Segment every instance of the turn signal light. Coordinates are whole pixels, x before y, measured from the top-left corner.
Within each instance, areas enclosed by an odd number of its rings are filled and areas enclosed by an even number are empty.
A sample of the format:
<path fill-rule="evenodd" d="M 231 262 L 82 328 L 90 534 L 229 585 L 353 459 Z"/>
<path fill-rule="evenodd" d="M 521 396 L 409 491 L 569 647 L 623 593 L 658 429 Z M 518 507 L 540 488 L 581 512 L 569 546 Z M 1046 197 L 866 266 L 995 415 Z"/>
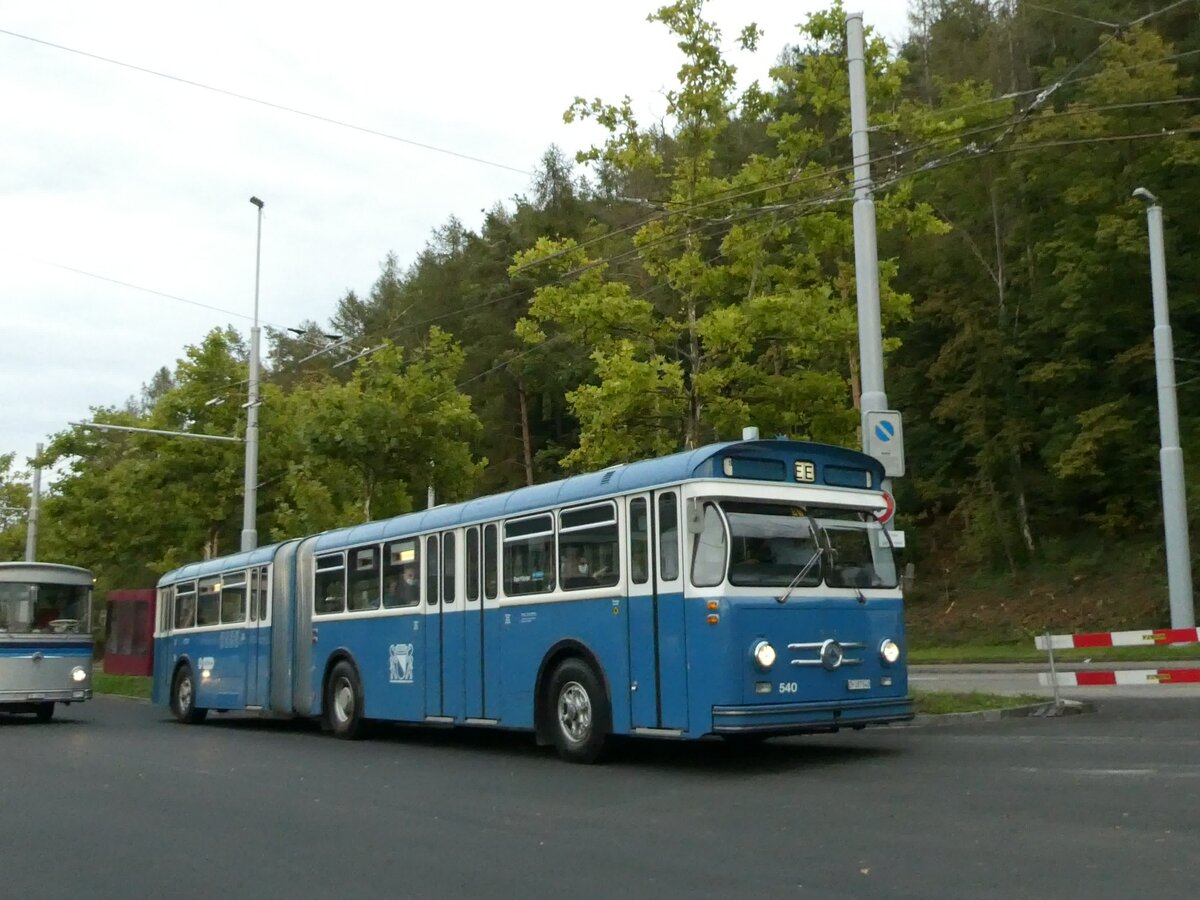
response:
<path fill-rule="evenodd" d="M 718 610 L 719 606 L 719 600 L 708 600 L 707 603 L 707 609 L 710 611 L 714 611 Z"/>
<path fill-rule="evenodd" d="M 707 616 L 707 624 L 714 625 L 719 623 L 720 619 L 719 615 L 711 614 Z"/>

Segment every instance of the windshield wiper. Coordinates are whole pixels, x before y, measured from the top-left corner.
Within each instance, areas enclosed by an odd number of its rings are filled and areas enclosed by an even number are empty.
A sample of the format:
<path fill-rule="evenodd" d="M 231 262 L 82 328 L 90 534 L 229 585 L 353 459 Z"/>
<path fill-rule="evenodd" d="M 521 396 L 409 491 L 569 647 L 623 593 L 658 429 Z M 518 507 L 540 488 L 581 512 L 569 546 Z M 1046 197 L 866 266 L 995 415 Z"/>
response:
<path fill-rule="evenodd" d="M 791 581 L 782 595 L 776 598 L 777 602 L 782 604 L 786 603 L 792 593 L 799 583 L 819 559 L 823 551 L 818 549 L 810 558 Z"/>
<path fill-rule="evenodd" d="M 809 521 L 816 549 L 814 553 L 791 581 L 782 595 L 776 598 L 778 603 L 783 604 L 787 602 L 791 594 L 814 565 L 826 553 L 826 547 L 821 547 L 819 536 L 824 536 L 827 546 L 831 546 L 828 542 L 828 537 L 811 517 L 806 517 Z"/>

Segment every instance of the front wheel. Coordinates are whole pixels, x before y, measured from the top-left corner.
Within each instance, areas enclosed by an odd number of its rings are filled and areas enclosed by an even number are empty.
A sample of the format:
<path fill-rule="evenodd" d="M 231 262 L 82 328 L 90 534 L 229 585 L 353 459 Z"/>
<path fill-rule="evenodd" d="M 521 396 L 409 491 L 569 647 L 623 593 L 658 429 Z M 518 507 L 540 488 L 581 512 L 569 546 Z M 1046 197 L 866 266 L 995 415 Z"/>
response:
<path fill-rule="evenodd" d="M 55 709 L 55 704 L 51 702 L 38 703 L 35 712 L 37 720 L 42 722 L 46 722 L 52 719 Z"/>
<path fill-rule="evenodd" d="M 590 763 L 597 761 L 602 755 L 611 726 L 611 713 L 608 699 L 599 677 L 590 665 L 578 659 L 568 659 L 559 666 L 552 677 L 546 699 L 546 711 L 556 749 L 562 759 L 573 762 Z"/>
<path fill-rule="evenodd" d="M 176 719 L 182 724 L 199 724 L 205 720 L 208 710 L 196 707 L 195 702 L 196 698 L 194 674 L 190 666 L 186 665 L 180 667 L 176 673 L 171 692 L 171 709 Z"/>
<path fill-rule="evenodd" d="M 363 736 L 362 691 L 356 670 L 349 662 L 342 660 L 335 665 L 326 684 L 325 713 L 327 724 L 335 737 L 347 740 L 356 740 Z"/>

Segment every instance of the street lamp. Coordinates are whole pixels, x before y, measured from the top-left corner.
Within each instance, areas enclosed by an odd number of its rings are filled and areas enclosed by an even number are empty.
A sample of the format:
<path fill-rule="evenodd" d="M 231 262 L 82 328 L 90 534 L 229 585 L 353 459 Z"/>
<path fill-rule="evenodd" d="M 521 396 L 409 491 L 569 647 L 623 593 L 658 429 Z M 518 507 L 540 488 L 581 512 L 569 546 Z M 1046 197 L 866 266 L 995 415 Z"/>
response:
<path fill-rule="evenodd" d="M 1154 195 L 1144 188 L 1137 188 L 1132 195 L 1147 204 L 1147 212 L 1154 320 L 1154 340 L 1160 432 L 1160 465 L 1171 621 L 1171 627 L 1178 629 L 1195 627 L 1195 621 L 1183 460 L 1179 432 L 1172 336 L 1168 312 L 1162 209 Z"/>
<path fill-rule="evenodd" d="M 260 330 L 258 322 L 261 251 L 261 240 L 263 200 L 252 196 L 249 201 L 257 208 L 257 235 L 253 327 L 252 325 L 249 367 L 249 380 L 245 445 L 243 527 L 241 535 L 241 551 L 255 550 L 257 544 L 256 511 L 257 503 L 257 472 L 259 433 L 258 424 L 259 390 L 259 354 Z"/>

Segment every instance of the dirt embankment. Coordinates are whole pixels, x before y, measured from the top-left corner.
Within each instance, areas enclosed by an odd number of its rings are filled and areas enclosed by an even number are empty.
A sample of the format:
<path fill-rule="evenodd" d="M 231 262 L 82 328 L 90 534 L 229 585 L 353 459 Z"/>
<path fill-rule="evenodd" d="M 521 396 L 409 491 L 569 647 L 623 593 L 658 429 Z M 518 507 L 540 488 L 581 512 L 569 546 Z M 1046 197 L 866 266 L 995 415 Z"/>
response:
<path fill-rule="evenodd" d="M 1069 633 L 1167 627 L 1170 617 L 1166 588 L 1161 579 L 1144 574 L 1102 576 L 1073 575 L 1051 569 L 1009 577 L 983 578 L 965 573 L 958 580 L 949 568 L 934 568 L 936 575 L 916 584 L 906 594 L 906 624 L 909 640 L 915 646 L 972 643 L 1003 643 L 1024 641 L 1044 632 Z"/>

